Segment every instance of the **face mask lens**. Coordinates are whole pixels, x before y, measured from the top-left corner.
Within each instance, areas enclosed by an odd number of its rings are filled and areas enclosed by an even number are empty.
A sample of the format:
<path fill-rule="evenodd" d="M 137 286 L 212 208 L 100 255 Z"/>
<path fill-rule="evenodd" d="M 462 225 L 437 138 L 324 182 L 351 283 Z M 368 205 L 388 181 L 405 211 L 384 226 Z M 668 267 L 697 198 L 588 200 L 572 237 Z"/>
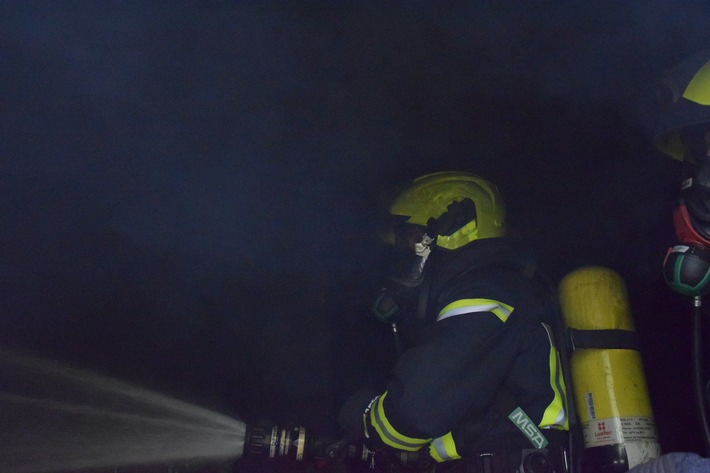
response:
<path fill-rule="evenodd" d="M 421 241 L 425 231 L 424 227 L 405 223 L 396 226 L 394 230 L 395 242 L 395 248 L 409 249 L 413 249 L 415 244 Z"/>
<path fill-rule="evenodd" d="M 415 286 L 419 284 L 423 271 L 423 263 L 422 258 L 416 255 L 412 249 L 408 251 L 397 251 L 392 263 L 390 271 L 390 278 L 397 283 L 409 286 Z"/>

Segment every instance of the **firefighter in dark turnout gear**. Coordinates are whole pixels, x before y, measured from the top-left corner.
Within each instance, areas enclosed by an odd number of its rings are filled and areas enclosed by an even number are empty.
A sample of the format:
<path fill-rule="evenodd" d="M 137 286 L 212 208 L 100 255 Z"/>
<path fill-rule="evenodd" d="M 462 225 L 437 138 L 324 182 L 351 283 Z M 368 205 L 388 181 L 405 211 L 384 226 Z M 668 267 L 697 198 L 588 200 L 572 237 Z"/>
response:
<path fill-rule="evenodd" d="M 696 296 L 710 293 L 710 49 L 697 53 L 665 73 L 657 90 L 657 98 L 659 102 L 659 115 L 654 132 L 654 142 L 662 152 L 673 158 L 683 162 L 683 173 L 678 202 L 673 212 L 673 221 L 679 243 L 668 252 L 664 264 L 664 274 L 669 285 L 675 290 L 685 295 Z"/>
<path fill-rule="evenodd" d="M 395 259 L 389 287 L 380 294 L 374 306 L 378 317 L 400 324 L 411 345 L 400 355 L 387 388 L 373 396 L 355 394 L 341 410 L 341 425 L 358 432 L 374 447 L 401 452 L 418 452 L 436 465 L 436 471 L 537 472 L 566 472 L 560 446 L 568 428 L 565 385 L 561 369 L 559 352 L 554 342 L 555 306 L 547 288 L 532 276 L 532 270 L 506 240 L 505 206 L 496 186 L 478 176 L 460 172 L 441 172 L 420 177 L 394 200 L 388 211 L 398 222 L 394 224 L 394 246 L 400 256 Z"/>

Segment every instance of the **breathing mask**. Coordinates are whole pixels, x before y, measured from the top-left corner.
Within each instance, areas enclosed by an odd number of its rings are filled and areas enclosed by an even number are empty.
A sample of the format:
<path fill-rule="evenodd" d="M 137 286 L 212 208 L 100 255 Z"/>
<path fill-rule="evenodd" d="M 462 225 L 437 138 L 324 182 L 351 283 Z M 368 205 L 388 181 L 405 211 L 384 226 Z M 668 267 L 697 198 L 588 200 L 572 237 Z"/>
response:
<path fill-rule="evenodd" d="M 409 224 L 402 224 L 395 229 L 395 242 L 392 261 L 388 278 L 387 287 L 382 289 L 377 296 L 373 305 L 373 314 L 381 321 L 388 323 L 394 322 L 401 311 L 416 299 L 417 294 L 425 279 L 426 264 L 432 251 L 431 246 L 434 241 L 423 227 Z"/>

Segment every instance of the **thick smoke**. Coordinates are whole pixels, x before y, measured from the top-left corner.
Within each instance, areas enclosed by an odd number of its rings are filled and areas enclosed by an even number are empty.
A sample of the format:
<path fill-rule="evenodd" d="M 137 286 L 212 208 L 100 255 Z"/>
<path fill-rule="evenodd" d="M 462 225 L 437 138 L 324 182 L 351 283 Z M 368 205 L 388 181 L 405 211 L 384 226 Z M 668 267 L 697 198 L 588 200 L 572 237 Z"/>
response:
<path fill-rule="evenodd" d="M 0 273 L 4 306 L 0 324 L 0 342 L 164 388 L 211 405 L 227 405 L 244 416 L 271 416 L 329 425 L 344 393 L 359 382 L 377 383 L 386 375 L 389 335 L 367 318 L 372 288 L 376 288 L 381 247 L 374 233 L 380 205 L 392 188 L 420 174 L 443 169 L 462 169 L 484 174 L 502 187 L 516 231 L 555 278 L 582 264 L 608 264 L 623 273 L 639 306 L 640 328 L 652 344 L 670 327 L 666 312 L 677 310 L 660 277 L 660 260 L 672 237 L 670 210 L 678 182 L 678 167 L 650 147 L 648 98 L 654 80 L 665 69 L 706 45 L 709 7 L 659 0 L 651 2 L 550 2 L 502 5 L 358 2 L 346 5 L 327 2 L 17 2 L 0 6 L 0 140 L 2 147 L 0 182 Z M 661 439 L 676 447 L 673 433 Z M 665 370 L 673 366 L 654 359 Z"/>

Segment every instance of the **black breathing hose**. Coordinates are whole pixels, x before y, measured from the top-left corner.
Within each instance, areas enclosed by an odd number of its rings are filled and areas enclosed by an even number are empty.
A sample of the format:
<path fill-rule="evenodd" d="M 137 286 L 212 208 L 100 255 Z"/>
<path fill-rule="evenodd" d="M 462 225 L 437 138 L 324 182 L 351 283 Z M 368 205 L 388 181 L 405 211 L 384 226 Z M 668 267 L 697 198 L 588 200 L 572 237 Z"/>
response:
<path fill-rule="evenodd" d="M 695 296 L 693 302 L 694 307 L 693 330 L 693 373 L 694 385 L 703 434 L 705 456 L 710 455 L 710 423 L 707 412 L 707 399 L 704 387 L 703 376 L 702 357 L 702 317 L 701 296 Z"/>

